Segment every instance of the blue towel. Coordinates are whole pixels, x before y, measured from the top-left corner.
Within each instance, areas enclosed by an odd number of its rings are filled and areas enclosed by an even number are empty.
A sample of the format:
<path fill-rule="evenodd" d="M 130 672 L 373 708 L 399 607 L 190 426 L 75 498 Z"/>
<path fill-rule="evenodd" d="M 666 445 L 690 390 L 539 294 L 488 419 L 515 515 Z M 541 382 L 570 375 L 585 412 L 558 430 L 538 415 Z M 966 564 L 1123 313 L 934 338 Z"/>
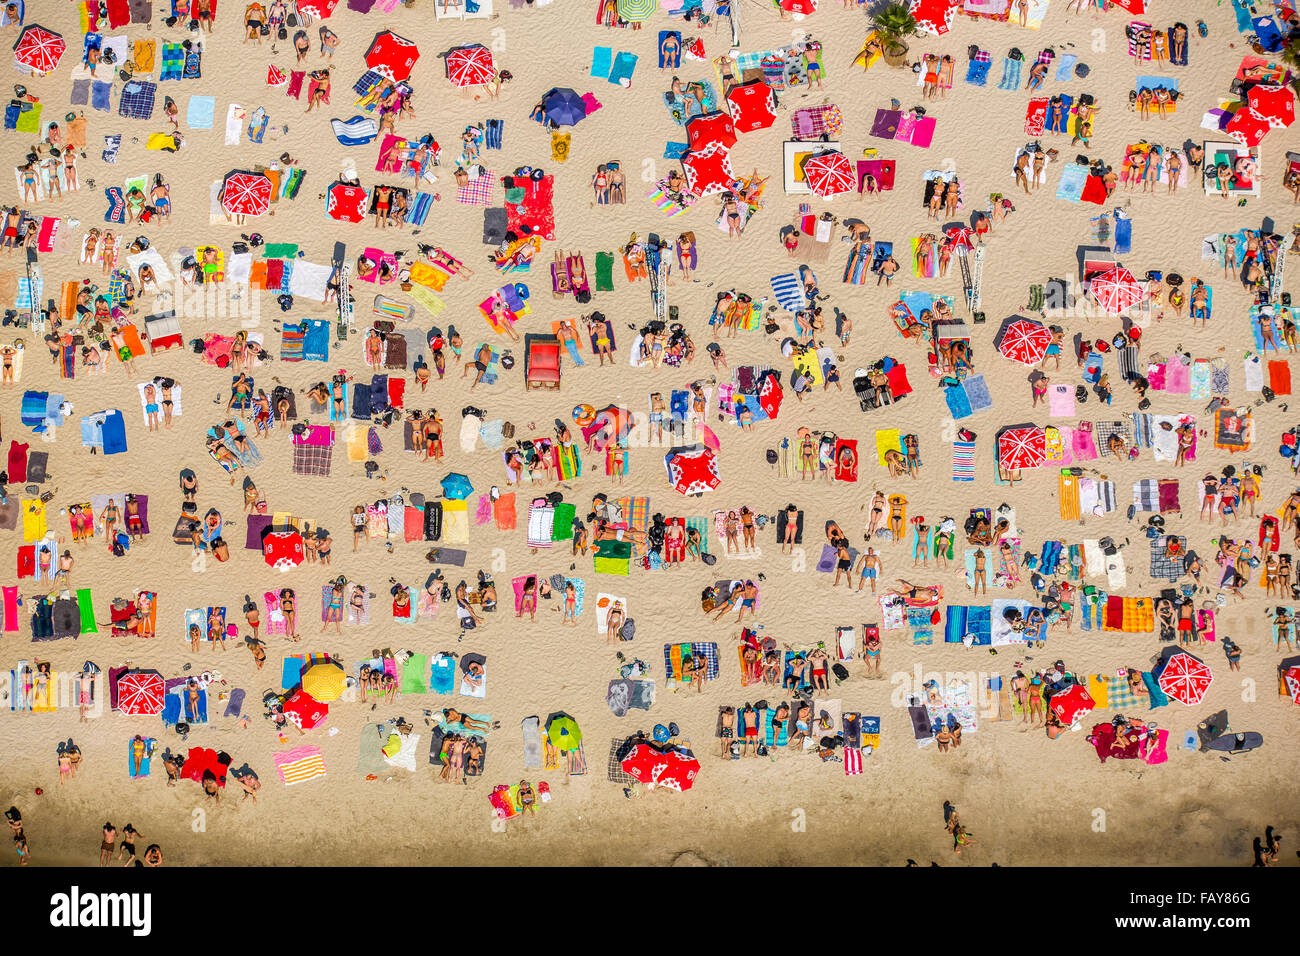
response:
<path fill-rule="evenodd" d="M 388 406 L 388 374 L 377 374 L 372 376 L 370 387 L 370 401 L 372 409 L 381 410 Z"/>
<path fill-rule="evenodd" d="M 964 386 L 952 386 L 944 389 L 944 397 L 951 415 L 954 419 L 959 420 L 970 416 L 973 412 L 965 390 Z"/>
<path fill-rule="evenodd" d="M 683 143 L 670 141 L 666 143 L 663 158 L 675 160 L 679 160 L 684 152 L 688 151 L 690 147 L 689 143 Z"/>
<path fill-rule="evenodd" d="M 1061 55 L 1055 77 L 1056 81 L 1061 82 L 1065 82 L 1073 79 L 1073 69 L 1078 59 L 1077 54 L 1067 53 Z"/>
<path fill-rule="evenodd" d="M 103 451 L 105 455 L 127 452 L 127 447 L 124 418 L 121 411 L 113 410 L 105 420 L 103 426 Z"/>
<path fill-rule="evenodd" d="M 215 98 L 208 96 L 191 96 L 188 103 L 186 122 L 189 128 L 195 130 L 207 130 L 212 129 L 215 106 Z"/>
<path fill-rule="evenodd" d="M 368 144 L 378 136 L 378 126 L 375 121 L 365 116 L 357 115 L 348 120 L 331 119 L 331 126 L 337 141 L 343 146 L 352 146 Z"/>
<path fill-rule="evenodd" d="M 297 687 L 301 681 L 301 672 L 305 662 L 301 659 L 291 657 L 284 659 L 282 672 L 281 687 L 287 689 Z"/>
<path fill-rule="evenodd" d="M 233 717 L 238 718 L 241 714 L 245 693 L 243 689 L 236 688 L 231 691 L 229 699 L 223 715 L 225 717 Z"/>
<path fill-rule="evenodd" d="M 1252 25 L 1257 36 L 1261 47 L 1267 52 L 1275 52 L 1282 48 L 1282 38 L 1275 21 L 1271 16 L 1259 16 L 1252 21 Z"/>
<path fill-rule="evenodd" d="M 91 105 L 93 109 L 107 112 L 111 110 L 111 93 L 112 83 L 95 80 L 91 84 Z"/>
<path fill-rule="evenodd" d="M 981 411 L 994 407 L 990 392 L 982 374 L 976 374 L 966 378 L 963 385 L 972 413 Z"/>
<path fill-rule="evenodd" d="M 591 77 L 608 78 L 612 64 L 613 52 L 611 47 L 602 47 L 598 46 L 593 48 L 592 64 L 590 73 Z"/>
<path fill-rule="evenodd" d="M 366 420 L 371 419 L 371 394 L 369 385 L 361 383 L 353 383 L 353 402 L 350 416 L 355 419 Z"/>
<path fill-rule="evenodd" d="M 617 84 L 624 80 L 631 81 L 637 61 L 637 56 L 629 52 L 620 52 L 616 56 L 608 77 L 609 82 Z"/>
<path fill-rule="evenodd" d="M 1114 253 L 1119 254 L 1126 254 L 1131 251 L 1132 229 L 1132 220 L 1127 217 L 1122 217 L 1116 212 L 1115 216 L 1116 222 L 1114 240 Z"/>
<path fill-rule="evenodd" d="M 982 87 L 986 85 L 991 64 L 991 62 L 987 61 L 971 60 L 968 65 L 965 81 L 970 84 Z"/>
<path fill-rule="evenodd" d="M 303 342 L 303 355 L 305 360 L 328 361 L 329 351 L 330 323 L 325 320 L 316 319 L 305 323 Z"/>
<path fill-rule="evenodd" d="M 70 104 L 76 106 L 89 106 L 90 98 L 91 80 L 87 78 L 73 80 Z"/>
<path fill-rule="evenodd" d="M 452 694 L 455 683 L 455 662 L 453 658 L 440 654 L 434 657 L 431 663 L 430 690 L 435 693 L 444 694 Z"/>
<path fill-rule="evenodd" d="M 1068 163 L 1063 167 L 1055 198 L 1080 203 L 1089 172 L 1087 167 L 1074 163 Z"/>
<path fill-rule="evenodd" d="M 1022 68 L 1022 61 L 1004 57 L 1003 64 L 1003 72 L 1002 77 L 998 85 L 998 89 L 1016 91 L 1020 84 Z"/>
<path fill-rule="evenodd" d="M 1165 89 L 1171 91 L 1177 91 L 1179 88 L 1179 81 L 1173 78 L 1147 75 L 1139 75 L 1137 78 L 1137 89 Z"/>

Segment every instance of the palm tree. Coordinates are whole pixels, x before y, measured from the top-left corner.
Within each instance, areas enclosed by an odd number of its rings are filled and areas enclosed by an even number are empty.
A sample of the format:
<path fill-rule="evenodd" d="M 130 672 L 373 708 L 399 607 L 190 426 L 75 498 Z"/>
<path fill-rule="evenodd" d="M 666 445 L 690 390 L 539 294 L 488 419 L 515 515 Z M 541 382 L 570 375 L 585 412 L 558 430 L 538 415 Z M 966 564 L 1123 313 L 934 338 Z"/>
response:
<path fill-rule="evenodd" d="M 1278 55 L 1281 62 L 1287 66 L 1291 74 L 1291 86 L 1300 94 L 1300 40 L 1293 40 L 1284 44 Z"/>
<path fill-rule="evenodd" d="M 893 66 L 901 65 L 909 48 L 903 38 L 916 32 L 917 24 L 906 3 L 894 2 L 884 7 L 872 18 L 873 26 L 881 42 L 886 62 Z"/>

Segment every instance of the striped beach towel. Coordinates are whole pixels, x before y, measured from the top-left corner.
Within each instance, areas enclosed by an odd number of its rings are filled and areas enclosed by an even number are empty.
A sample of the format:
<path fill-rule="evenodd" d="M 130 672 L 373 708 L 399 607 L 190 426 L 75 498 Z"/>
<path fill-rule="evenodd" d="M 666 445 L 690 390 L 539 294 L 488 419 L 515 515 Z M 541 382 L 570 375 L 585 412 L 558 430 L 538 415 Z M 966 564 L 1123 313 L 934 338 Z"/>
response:
<path fill-rule="evenodd" d="M 282 782 L 286 785 L 292 785 L 326 775 L 326 769 L 322 751 L 318 747 L 304 746 L 287 752 L 274 754 L 274 761 Z"/>
<path fill-rule="evenodd" d="M 844 751 L 844 771 L 846 776 L 858 775 L 862 773 L 862 757 L 860 749 L 846 747 Z"/>
<path fill-rule="evenodd" d="M 282 361 L 291 362 L 299 362 L 304 360 L 303 348 L 304 334 L 301 325 L 286 325 L 282 328 L 282 340 L 280 357 Z"/>
<path fill-rule="evenodd" d="M 669 644 L 664 645 L 664 651 L 666 675 L 668 680 L 683 680 L 683 659 L 691 657 L 703 657 L 706 662 L 705 680 L 713 680 L 717 678 L 719 671 L 717 644 L 712 642 Z"/>
<path fill-rule="evenodd" d="M 953 446 L 953 481 L 966 482 L 974 480 L 974 456 L 975 442 L 956 441 Z"/>
<path fill-rule="evenodd" d="M 795 312 L 805 308 L 808 304 L 803 290 L 803 286 L 797 274 L 790 273 L 771 277 L 770 284 L 774 295 L 778 302 L 786 311 Z"/>

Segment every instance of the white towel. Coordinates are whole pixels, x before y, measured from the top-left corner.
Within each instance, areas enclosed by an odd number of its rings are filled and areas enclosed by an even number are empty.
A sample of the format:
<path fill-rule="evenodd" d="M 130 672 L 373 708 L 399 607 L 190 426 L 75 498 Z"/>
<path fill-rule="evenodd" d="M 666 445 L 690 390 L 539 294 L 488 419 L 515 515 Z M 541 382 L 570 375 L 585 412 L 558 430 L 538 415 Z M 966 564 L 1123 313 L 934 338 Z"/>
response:
<path fill-rule="evenodd" d="M 145 393 L 146 385 L 153 384 L 156 392 L 155 401 L 160 406 L 159 415 L 159 422 L 163 421 L 161 406 L 162 400 L 162 389 L 160 384 L 161 378 L 157 377 L 149 382 L 141 382 L 136 384 L 139 393 L 144 421 L 147 427 L 148 421 L 148 415 L 144 408 L 147 404 Z M 173 403 L 172 414 L 174 418 L 182 414 L 181 391 L 182 387 L 178 384 L 172 387 L 171 394 Z"/>
<path fill-rule="evenodd" d="M 161 285 L 174 281 L 174 275 L 165 260 L 153 247 L 140 252 L 127 255 L 128 266 L 137 277 L 141 266 L 147 264 L 152 268 L 157 282 Z"/>
<path fill-rule="evenodd" d="M 243 129 L 248 117 L 247 110 L 235 103 L 231 103 L 228 109 L 225 128 L 225 137 L 224 142 L 226 146 L 232 146 L 239 145 Z"/>
<path fill-rule="evenodd" d="M 392 757 L 383 754 L 386 763 L 390 766 L 398 767 L 415 772 L 416 768 L 416 753 L 418 744 L 421 738 L 419 734 L 412 733 L 408 735 L 398 734 L 401 745 L 397 754 Z"/>
<path fill-rule="evenodd" d="M 308 262 L 300 259 L 295 261 L 290 279 L 290 293 L 296 297 L 308 298 L 322 303 L 325 299 L 327 283 L 333 271 L 332 266 Z"/>
<path fill-rule="evenodd" d="M 460 433 L 460 446 L 462 451 L 471 453 L 475 451 L 480 429 L 483 421 L 478 415 L 467 415 L 462 418 Z"/>
<path fill-rule="evenodd" d="M 1258 356 L 1252 355 L 1244 360 L 1245 389 L 1249 392 L 1259 392 L 1263 390 L 1264 380 L 1262 363 Z"/>
<path fill-rule="evenodd" d="M 1179 419 L 1183 416 L 1153 415 L 1151 431 L 1153 455 L 1156 461 L 1167 462 L 1173 462 L 1177 456 Z M 1167 430 L 1161 427 L 1162 423 L 1168 423 L 1171 427 Z"/>

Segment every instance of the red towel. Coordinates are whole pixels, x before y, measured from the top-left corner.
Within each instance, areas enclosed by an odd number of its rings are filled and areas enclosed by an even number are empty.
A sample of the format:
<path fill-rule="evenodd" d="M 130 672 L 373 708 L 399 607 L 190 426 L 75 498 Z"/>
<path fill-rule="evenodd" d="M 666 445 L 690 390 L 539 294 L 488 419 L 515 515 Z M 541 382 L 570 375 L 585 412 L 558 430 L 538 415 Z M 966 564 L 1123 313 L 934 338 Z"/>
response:
<path fill-rule="evenodd" d="M 1291 376 L 1288 363 L 1284 360 L 1274 360 L 1268 362 L 1269 386 L 1277 396 L 1291 395 Z"/>
<path fill-rule="evenodd" d="M 7 464 L 8 479 L 10 483 L 24 483 L 27 479 L 27 458 L 29 445 L 25 443 L 20 443 L 11 440 Z"/>
<path fill-rule="evenodd" d="M 108 13 L 108 18 L 110 26 L 115 29 L 122 27 L 130 22 L 130 8 L 128 0 L 105 0 Z"/>
<path fill-rule="evenodd" d="M 400 409 L 404 407 L 404 392 L 406 384 L 405 379 L 390 376 L 388 383 L 388 402 L 391 407 Z"/>
<path fill-rule="evenodd" d="M 35 572 L 35 545 L 21 545 L 17 550 L 17 577 L 21 579 L 33 577 Z"/>
<path fill-rule="evenodd" d="M 298 99 L 300 98 L 305 77 L 307 71 L 290 71 L 290 79 L 286 89 L 286 95 Z"/>
<path fill-rule="evenodd" d="M 407 506 L 404 512 L 404 542 L 422 541 L 424 524 L 424 509 Z"/>
<path fill-rule="evenodd" d="M 889 381 L 891 395 L 896 399 L 910 393 L 912 389 L 907 377 L 905 366 L 901 364 L 896 364 L 885 374 Z"/>
<path fill-rule="evenodd" d="M 497 526 L 500 530 L 513 530 L 516 526 L 515 493 L 508 493 L 500 496 L 494 504 L 494 510 Z"/>
<path fill-rule="evenodd" d="M 1108 201 L 1105 186 L 1101 177 L 1091 175 L 1087 177 L 1081 197 L 1081 201 L 1098 205 L 1103 205 Z"/>
<path fill-rule="evenodd" d="M 284 265 L 284 261 L 280 259 L 269 259 L 266 263 L 266 286 L 268 290 L 274 290 L 280 288 L 283 282 Z"/>

